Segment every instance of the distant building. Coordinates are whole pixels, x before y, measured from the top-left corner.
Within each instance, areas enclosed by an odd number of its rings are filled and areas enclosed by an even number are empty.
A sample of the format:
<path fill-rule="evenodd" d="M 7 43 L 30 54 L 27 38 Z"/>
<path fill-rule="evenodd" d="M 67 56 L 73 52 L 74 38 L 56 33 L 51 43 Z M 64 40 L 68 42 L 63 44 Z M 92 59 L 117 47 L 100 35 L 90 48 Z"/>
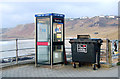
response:
<path fill-rule="evenodd" d="M 108 18 L 115 18 L 115 16 L 111 15 L 112 16 L 108 16 Z"/>
<path fill-rule="evenodd" d="M 65 20 L 69 21 L 74 20 L 74 18 L 68 18 Z"/>
<path fill-rule="evenodd" d="M 106 16 L 102 15 L 98 17 L 103 18 Z"/>
<path fill-rule="evenodd" d="M 90 17 L 84 16 L 86 17 L 82 17 L 79 19 L 88 19 Z"/>
<path fill-rule="evenodd" d="M 70 18 L 70 20 L 75 20 L 72 18 Z"/>

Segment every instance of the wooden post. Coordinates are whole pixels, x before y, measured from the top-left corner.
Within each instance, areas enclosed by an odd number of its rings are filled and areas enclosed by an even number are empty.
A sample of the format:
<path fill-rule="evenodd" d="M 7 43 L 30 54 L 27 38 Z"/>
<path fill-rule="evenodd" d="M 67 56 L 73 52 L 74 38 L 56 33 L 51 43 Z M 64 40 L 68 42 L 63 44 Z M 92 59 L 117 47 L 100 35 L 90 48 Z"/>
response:
<path fill-rule="evenodd" d="M 112 65 L 112 61 L 111 48 L 111 43 L 109 39 L 106 39 L 106 63 L 110 68 Z"/>
<path fill-rule="evenodd" d="M 16 39 L 16 64 L 18 64 L 18 39 Z"/>
<path fill-rule="evenodd" d="M 106 39 L 106 64 L 109 64 L 108 59 L 109 45 L 108 42 L 110 40 Z"/>
<path fill-rule="evenodd" d="M 109 65 L 112 65 L 112 61 L 111 48 L 111 43 L 112 42 L 108 41 L 108 61 Z"/>

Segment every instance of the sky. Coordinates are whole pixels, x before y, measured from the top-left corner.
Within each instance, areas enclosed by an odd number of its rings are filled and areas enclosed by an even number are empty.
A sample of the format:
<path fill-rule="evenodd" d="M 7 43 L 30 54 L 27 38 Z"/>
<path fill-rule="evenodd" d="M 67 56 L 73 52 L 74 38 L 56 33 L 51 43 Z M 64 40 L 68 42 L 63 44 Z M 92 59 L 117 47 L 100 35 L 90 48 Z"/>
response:
<path fill-rule="evenodd" d="M 77 18 L 86 16 L 91 17 L 102 15 L 118 15 L 118 1 L 120 0 L 59 0 L 61 1 L 57 0 L 29 0 L 29 3 L 28 0 L 0 0 L 0 26 L 3 28 L 11 28 L 16 26 L 20 24 L 33 23 L 34 23 L 34 15 L 37 13 L 47 13 L 51 12 L 56 13 L 60 13 L 65 14 L 65 17 L 68 18 Z"/>

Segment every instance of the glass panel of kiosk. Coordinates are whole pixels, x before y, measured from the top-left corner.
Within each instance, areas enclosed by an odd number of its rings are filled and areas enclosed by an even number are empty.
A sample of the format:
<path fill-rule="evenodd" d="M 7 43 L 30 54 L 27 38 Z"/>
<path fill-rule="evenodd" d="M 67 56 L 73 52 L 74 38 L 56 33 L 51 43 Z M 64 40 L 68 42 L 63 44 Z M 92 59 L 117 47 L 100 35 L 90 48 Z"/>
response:
<path fill-rule="evenodd" d="M 37 28 L 37 63 L 50 64 L 50 46 L 48 45 L 50 42 L 50 18 L 48 17 L 37 17 L 37 25 L 36 23 L 37 27 L 36 30 Z"/>

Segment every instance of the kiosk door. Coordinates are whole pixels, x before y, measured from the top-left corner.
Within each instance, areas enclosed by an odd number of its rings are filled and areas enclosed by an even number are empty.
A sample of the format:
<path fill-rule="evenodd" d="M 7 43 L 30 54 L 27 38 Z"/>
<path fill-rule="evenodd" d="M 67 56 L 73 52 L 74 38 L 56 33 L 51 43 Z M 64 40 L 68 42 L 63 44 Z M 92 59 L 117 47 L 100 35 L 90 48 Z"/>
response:
<path fill-rule="evenodd" d="M 63 62 L 63 47 L 64 43 L 63 40 L 63 23 L 53 23 L 53 63 L 56 64 L 54 63 L 59 63 Z"/>
<path fill-rule="evenodd" d="M 37 49 L 36 48 L 37 56 L 37 63 L 50 64 L 50 18 L 48 17 L 43 17 L 45 18 L 41 17 L 37 17 L 36 20 L 37 20 L 36 24 L 37 22 L 36 26 L 37 24 L 36 30 L 37 28 L 37 33 L 36 31 L 37 35 L 36 33 L 37 37 L 36 39 L 37 43 L 37 47 L 36 45 Z"/>

